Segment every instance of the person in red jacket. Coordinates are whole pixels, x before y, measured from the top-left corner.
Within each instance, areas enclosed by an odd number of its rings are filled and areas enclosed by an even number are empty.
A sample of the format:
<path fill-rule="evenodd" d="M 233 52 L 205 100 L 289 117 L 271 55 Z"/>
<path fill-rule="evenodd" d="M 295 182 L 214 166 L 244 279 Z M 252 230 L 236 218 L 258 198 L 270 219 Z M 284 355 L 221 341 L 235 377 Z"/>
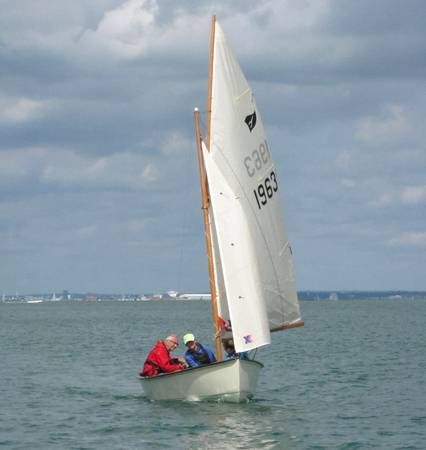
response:
<path fill-rule="evenodd" d="M 176 335 L 172 335 L 163 340 L 158 341 L 155 346 L 148 355 L 143 367 L 139 374 L 142 377 L 152 377 L 164 373 L 169 373 L 183 370 L 185 367 L 185 362 L 184 358 L 175 358 L 171 357 L 170 352 L 176 349 L 179 344 L 178 338 Z"/>

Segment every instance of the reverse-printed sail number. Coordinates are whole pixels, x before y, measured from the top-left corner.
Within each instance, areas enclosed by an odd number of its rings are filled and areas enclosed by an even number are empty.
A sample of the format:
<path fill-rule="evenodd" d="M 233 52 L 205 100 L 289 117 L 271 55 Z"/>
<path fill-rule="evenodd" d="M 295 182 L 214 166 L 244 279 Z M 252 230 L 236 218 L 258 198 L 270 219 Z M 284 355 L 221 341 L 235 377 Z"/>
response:
<path fill-rule="evenodd" d="M 250 155 L 245 157 L 243 161 L 249 177 L 253 177 L 254 174 L 262 169 L 270 159 L 270 153 L 267 141 L 265 138 L 264 142 L 259 145 L 258 149 L 253 150 Z"/>
<path fill-rule="evenodd" d="M 248 175 L 249 177 L 253 177 L 257 171 L 264 170 L 266 165 L 271 159 L 268 143 L 266 139 L 258 147 L 258 148 L 252 151 L 250 155 L 245 157 L 243 161 Z M 260 209 L 268 203 L 268 199 L 272 198 L 274 194 L 279 189 L 275 172 L 272 170 L 258 186 L 253 191 L 258 208 Z"/>

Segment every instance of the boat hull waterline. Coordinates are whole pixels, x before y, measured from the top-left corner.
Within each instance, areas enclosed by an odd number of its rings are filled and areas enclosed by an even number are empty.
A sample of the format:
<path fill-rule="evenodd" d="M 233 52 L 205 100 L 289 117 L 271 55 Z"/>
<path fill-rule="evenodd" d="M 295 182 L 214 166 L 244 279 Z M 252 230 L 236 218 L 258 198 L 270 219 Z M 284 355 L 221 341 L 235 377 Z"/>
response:
<path fill-rule="evenodd" d="M 168 374 L 163 374 L 149 378 L 140 378 L 146 397 L 151 400 L 209 401 L 221 401 L 237 403 L 246 402 L 253 397 L 260 371 L 263 367 L 262 363 L 252 360 L 237 359 L 228 360 Z"/>

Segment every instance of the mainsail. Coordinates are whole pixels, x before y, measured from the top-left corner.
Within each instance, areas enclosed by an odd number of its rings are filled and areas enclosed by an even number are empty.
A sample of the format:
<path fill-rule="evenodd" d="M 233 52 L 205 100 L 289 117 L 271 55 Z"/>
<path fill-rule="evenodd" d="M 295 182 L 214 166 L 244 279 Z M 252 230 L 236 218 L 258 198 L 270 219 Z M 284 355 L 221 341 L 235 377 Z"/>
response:
<path fill-rule="evenodd" d="M 222 318 L 230 321 L 236 352 L 249 350 L 271 343 L 270 331 L 300 321 L 300 312 L 293 277 L 291 253 L 283 221 L 283 215 L 279 193 L 280 187 L 261 118 L 252 92 L 225 38 L 220 25 L 216 22 L 213 51 L 212 90 L 209 149 L 203 145 L 204 164 L 206 169 L 211 207 L 209 216 L 212 235 L 214 264 L 215 268 L 219 313 Z"/>

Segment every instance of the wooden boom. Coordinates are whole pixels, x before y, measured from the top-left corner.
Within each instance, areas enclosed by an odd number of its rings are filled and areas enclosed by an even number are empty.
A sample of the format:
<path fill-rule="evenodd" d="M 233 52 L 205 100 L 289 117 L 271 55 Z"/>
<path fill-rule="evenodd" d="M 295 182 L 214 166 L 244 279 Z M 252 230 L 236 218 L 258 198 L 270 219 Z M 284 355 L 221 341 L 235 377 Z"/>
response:
<path fill-rule="evenodd" d="M 290 324 L 282 325 L 278 327 L 276 327 L 270 330 L 272 332 L 281 331 L 304 326 L 304 322 L 303 320 L 299 320 Z"/>

